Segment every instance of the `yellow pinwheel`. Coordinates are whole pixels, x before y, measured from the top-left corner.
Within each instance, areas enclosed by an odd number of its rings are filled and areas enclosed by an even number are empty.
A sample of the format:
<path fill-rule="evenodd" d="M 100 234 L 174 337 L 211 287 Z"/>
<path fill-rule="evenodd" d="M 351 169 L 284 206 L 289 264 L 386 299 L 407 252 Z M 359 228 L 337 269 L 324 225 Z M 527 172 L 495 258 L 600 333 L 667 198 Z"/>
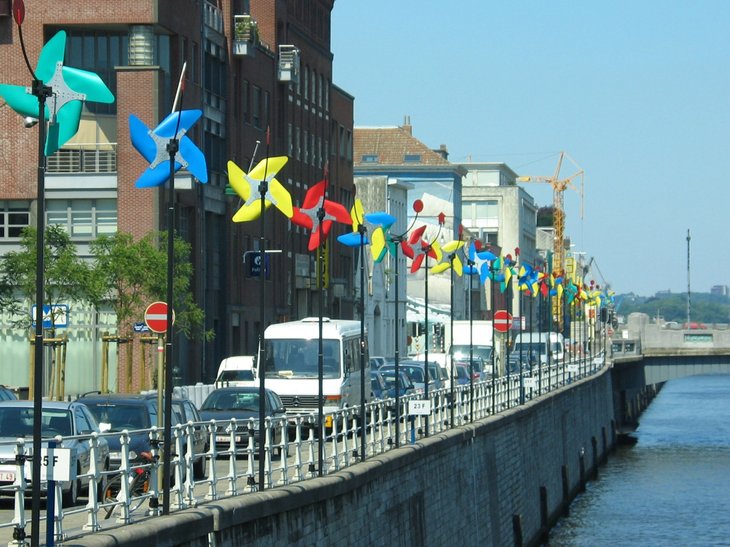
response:
<path fill-rule="evenodd" d="M 463 276 L 463 264 L 458 255 L 457 251 L 462 248 L 466 243 L 462 239 L 457 240 L 453 240 L 445 244 L 440 248 L 448 259 L 435 265 L 430 269 L 431 273 L 441 273 L 452 267 L 454 272 L 459 276 Z"/>
<path fill-rule="evenodd" d="M 278 173 L 288 161 L 288 157 L 283 156 L 264 158 L 247 174 L 232 161 L 228 161 L 228 175 L 231 186 L 244 202 L 243 206 L 234 214 L 232 221 L 237 222 L 244 222 L 254 220 L 260 216 L 261 210 L 258 201 L 260 197 L 254 193 L 255 186 L 262 181 L 266 183 L 267 188 L 264 196 L 265 208 L 269 208 L 272 204 L 280 210 L 287 218 L 291 218 L 293 214 L 292 198 L 287 189 L 275 178 Z"/>

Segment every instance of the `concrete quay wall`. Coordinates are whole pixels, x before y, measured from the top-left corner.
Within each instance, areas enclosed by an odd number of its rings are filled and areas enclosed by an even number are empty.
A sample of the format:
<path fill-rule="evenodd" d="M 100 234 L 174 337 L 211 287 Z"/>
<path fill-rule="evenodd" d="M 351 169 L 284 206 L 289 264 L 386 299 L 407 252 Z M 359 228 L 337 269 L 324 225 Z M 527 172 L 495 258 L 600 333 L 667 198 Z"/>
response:
<path fill-rule="evenodd" d="M 208 503 L 199 507 L 63 543 L 82 546 L 139 545 L 227 546 L 242 545 L 268 546 L 385 545 L 389 546 L 496 545 L 536 545 L 545 539 L 548 529 L 560 516 L 615 443 L 611 373 L 607 370 L 501 414 L 391 451 L 332 475 L 259 493 Z"/>

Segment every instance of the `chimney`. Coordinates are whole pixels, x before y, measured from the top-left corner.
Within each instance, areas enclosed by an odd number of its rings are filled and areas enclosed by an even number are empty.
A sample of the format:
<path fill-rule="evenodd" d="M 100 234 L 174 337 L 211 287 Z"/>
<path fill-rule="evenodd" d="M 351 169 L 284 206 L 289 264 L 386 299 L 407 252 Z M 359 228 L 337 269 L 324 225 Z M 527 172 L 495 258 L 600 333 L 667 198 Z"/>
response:
<path fill-rule="evenodd" d="M 408 134 L 412 136 L 412 126 L 410 121 L 410 117 L 411 116 L 408 115 L 404 116 L 404 123 L 402 127 Z"/>
<path fill-rule="evenodd" d="M 434 153 L 435 152 L 441 156 L 444 160 L 448 160 L 449 153 L 448 150 L 447 146 L 445 144 L 441 144 L 438 150 L 434 150 Z"/>

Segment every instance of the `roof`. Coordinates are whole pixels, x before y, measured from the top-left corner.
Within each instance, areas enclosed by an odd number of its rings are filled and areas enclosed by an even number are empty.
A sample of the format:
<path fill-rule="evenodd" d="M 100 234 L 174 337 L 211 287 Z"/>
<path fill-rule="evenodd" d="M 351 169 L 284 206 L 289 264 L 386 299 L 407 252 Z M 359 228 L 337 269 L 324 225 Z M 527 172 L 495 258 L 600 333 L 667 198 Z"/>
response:
<path fill-rule="evenodd" d="M 460 168 L 450 163 L 442 154 L 431 149 L 412 135 L 412 129 L 410 125 L 399 127 L 354 127 L 353 160 L 355 167 L 385 166 L 433 166 L 450 167 L 456 170 Z M 446 148 L 442 144 L 442 148 L 446 153 Z"/>

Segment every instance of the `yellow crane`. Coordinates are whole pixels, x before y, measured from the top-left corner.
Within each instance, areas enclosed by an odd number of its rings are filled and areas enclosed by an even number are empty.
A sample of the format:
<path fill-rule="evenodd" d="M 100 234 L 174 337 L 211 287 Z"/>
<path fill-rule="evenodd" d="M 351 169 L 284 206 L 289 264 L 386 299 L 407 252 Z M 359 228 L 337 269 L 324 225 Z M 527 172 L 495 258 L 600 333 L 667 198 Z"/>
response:
<path fill-rule="evenodd" d="M 524 176 L 516 178 L 518 182 L 526 182 L 549 183 L 553 189 L 553 225 L 554 233 L 552 273 L 558 276 L 565 276 L 565 226 L 564 191 L 568 188 L 576 189 L 572 181 L 580 177 L 580 187 L 579 192 L 581 197 L 580 218 L 583 219 L 583 196 L 584 170 L 565 152 L 560 152 L 558 162 L 553 176 Z M 562 331 L 563 325 L 563 315 L 561 299 L 554 299 L 553 304 L 553 313 L 558 331 Z M 566 157 L 577 170 L 567 178 L 561 178 L 561 170 Z"/>
<path fill-rule="evenodd" d="M 563 275 L 565 266 L 565 247 L 564 242 L 565 230 L 564 192 L 568 187 L 580 192 L 581 200 L 581 206 L 580 217 L 583 218 L 583 184 L 584 172 L 566 152 L 560 152 L 557 166 L 553 176 L 522 176 L 517 178 L 517 182 L 526 182 L 549 183 L 553 189 L 553 227 L 554 231 L 553 254 L 553 264 L 552 271 L 558 275 Z M 560 178 L 564 158 L 568 159 L 577 168 L 576 172 L 565 178 Z M 580 190 L 576 189 L 572 181 L 580 177 Z"/>

